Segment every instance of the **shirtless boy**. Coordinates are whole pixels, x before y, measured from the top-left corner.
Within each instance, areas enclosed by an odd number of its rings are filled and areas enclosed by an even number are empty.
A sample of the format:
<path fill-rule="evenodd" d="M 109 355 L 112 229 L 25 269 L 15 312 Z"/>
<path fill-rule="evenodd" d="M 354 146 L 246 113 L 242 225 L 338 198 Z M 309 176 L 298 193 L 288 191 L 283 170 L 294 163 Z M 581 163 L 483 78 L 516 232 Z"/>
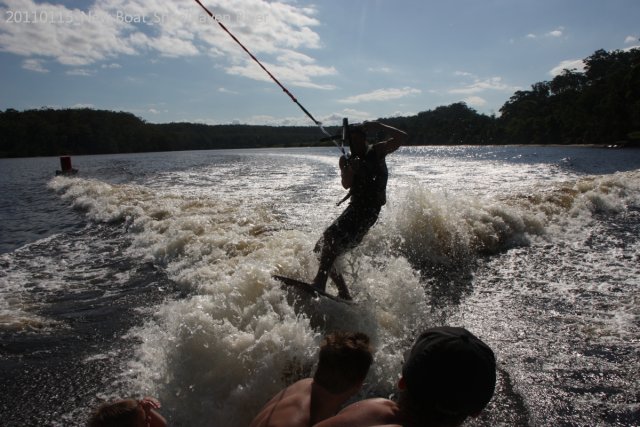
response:
<path fill-rule="evenodd" d="M 251 423 L 249 427 L 309 427 L 335 414 L 349 398 L 358 392 L 367 374 L 373 358 L 368 336 L 362 333 L 353 333 L 337 332 L 326 336 L 321 346 L 317 370 L 312 378 L 303 379 L 282 390 L 271 399 L 261 410 Z"/>

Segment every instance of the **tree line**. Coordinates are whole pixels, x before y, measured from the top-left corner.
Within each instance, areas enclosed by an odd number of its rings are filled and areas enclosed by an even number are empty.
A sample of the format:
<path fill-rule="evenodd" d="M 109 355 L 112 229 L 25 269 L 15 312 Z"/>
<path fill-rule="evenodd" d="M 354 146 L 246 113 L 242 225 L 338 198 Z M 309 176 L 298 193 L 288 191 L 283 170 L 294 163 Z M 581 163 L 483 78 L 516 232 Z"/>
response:
<path fill-rule="evenodd" d="M 412 136 L 411 143 L 458 145 L 465 144 L 623 144 L 640 147 L 640 48 L 626 51 L 617 50 L 610 52 L 599 50 L 584 60 L 584 71 L 565 70 L 551 80 L 532 84 L 531 89 L 517 91 L 499 110 L 501 114 L 497 117 L 480 114 L 462 102 L 420 113 L 415 116 L 383 119 L 391 124 L 407 131 Z"/>
<path fill-rule="evenodd" d="M 584 60 L 584 71 L 565 70 L 551 80 L 533 84 L 529 90 L 517 91 L 501 108 L 499 117 L 481 114 L 464 103 L 456 103 L 421 112 L 414 116 L 383 118 L 379 119 L 410 133 L 409 145 L 536 144 L 621 144 L 638 145 L 640 141 L 640 49 L 610 51 L 599 50 Z M 186 123 L 150 124 L 130 113 L 87 109 L 44 109 L 17 111 L 11 108 L 0 113 L 0 157 L 17 157 L 122 153 L 210 149 L 309 146 L 328 144 L 319 142 L 317 127 L 299 126 L 210 125 Z M 330 133 L 337 132 L 338 128 L 329 128 Z"/>
<path fill-rule="evenodd" d="M 23 157 L 42 156 L 127 153 L 213 149 L 269 147 L 300 146 L 318 144 L 318 128 L 303 126 L 295 127 L 283 127 L 236 125 L 211 125 L 184 123 L 150 124 L 130 113 L 88 109 L 84 109 L 44 109 L 23 111 L 9 110 L 0 113 L 0 134 L 2 138 L 0 145 L 0 157 Z"/>

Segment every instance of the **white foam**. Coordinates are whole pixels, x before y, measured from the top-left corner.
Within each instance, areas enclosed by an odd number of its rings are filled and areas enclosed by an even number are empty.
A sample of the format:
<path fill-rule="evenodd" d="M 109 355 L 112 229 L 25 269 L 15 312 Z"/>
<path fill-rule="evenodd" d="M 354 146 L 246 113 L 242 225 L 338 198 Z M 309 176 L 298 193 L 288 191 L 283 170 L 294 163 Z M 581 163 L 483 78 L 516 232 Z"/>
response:
<path fill-rule="evenodd" d="M 173 407 L 176 419 L 186 420 L 192 425 L 206 425 L 205 420 L 222 420 L 229 425 L 246 425 L 262 404 L 273 394 L 291 381 L 311 372 L 322 330 L 353 328 L 367 332 L 390 356 L 381 358 L 370 380 L 372 384 L 389 386 L 388 380 L 397 368 L 397 349 L 394 353 L 386 348 L 399 348 L 392 344 L 407 338 L 407 324 L 424 312 L 424 293 L 417 278 L 407 273 L 412 271 L 398 259 L 399 265 L 381 274 L 366 261 L 362 262 L 353 291 L 356 298 L 363 301 L 362 306 L 354 309 L 323 299 L 315 301 L 310 312 L 298 312 L 288 304 L 285 293 L 271 277 L 272 272 L 297 277 L 310 277 L 316 265 L 307 234 L 283 230 L 258 239 L 231 229 L 227 228 L 227 235 L 213 240 L 205 236 L 188 244 L 184 256 L 167 266 L 177 282 L 196 290 L 197 294 L 185 300 L 173 302 L 160 309 L 155 321 L 135 332 L 145 341 L 141 349 L 141 363 L 147 367 L 163 359 L 165 364 L 159 379 L 153 375 L 137 386 L 158 394 Z M 215 403 L 203 407 L 201 397 L 204 393 Z M 410 305 L 404 298 L 408 293 L 414 296 Z"/>
<path fill-rule="evenodd" d="M 134 387 L 160 396 L 175 417 L 192 425 L 204 425 L 214 420 L 230 425 L 245 425 L 270 395 L 303 373 L 308 375 L 314 363 L 320 336 L 330 329 L 356 329 L 369 333 L 380 350 L 376 367 L 369 376 L 370 387 L 392 389 L 402 346 L 411 340 L 414 329 L 425 325 L 425 296 L 418 276 L 403 258 L 391 257 L 384 261 L 385 267 L 380 270 L 380 261 L 368 256 L 347 257 L 347 279 L 354 284 L 351 291 L 361 304 L 355 308 L 322 299 L 313 302 L 311 312 L 301 312 L 289 304 L 285 293 L 271 275 L 276 273 L 305 278 L 312 277 L 318 265 L 312 249 L 318 233 L 283 230 L 267 207 L 256 204 L 248 206 L 233 199 L 178 196 L 174 193 L 151 192 L 131 185 L 115 185 L 76 179 L 55 182 L 54 186 L 92 219 L 109 222 L 125 218 L 134 240 L 129 250 L 137 257 L 145 256 L 164 266 L 170 277 L 190 291 L 190 298 L 170 302 L 159 308 L 154 319 L 131 333 L 142 341 L 137 361 L 133 361 L 127 376 L 135 372 Z M 377 245 L 375 237 L 363 244 L 364 251 Z M 214 402 L 203 406 L 202 395 Z"/>

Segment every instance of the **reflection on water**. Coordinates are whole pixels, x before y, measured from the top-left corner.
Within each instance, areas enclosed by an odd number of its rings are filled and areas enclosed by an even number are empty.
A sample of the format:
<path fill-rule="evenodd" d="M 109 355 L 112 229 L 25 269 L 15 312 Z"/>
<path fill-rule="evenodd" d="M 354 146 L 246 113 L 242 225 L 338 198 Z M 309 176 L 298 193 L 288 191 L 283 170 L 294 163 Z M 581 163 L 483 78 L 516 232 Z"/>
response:
<path fill-rule="evenodd" d="M 338 262 L 358 303 L 354 308 L 324 299 L 302 301 L 283 291 L 271 275 L 275 273 L 300 278 L 313 277 L 318 263 L 311 249 L 324 228 L 342 211 L 334 204 L 345 195 L 338 181 L 335 152 L 329 149 L 260 150 L 81 157 L 74 162 L 81 172 L 77 178 L 41 178 L 26 206 L 37 206 L 55 231 L 46 239 L 8 230 L 7 253 L 0 255 L 0 306 L 3 330 L 3 380 L 14 385 L 4 399 L 0 416 L 16 425 L 29 424 L 21 414 L 31 411 L 41 424 L 80 425 L 87 407 L 112 396 L 150 394 L 162 398 L 164 412 L 174 425 L 245 425 L 273 393 L 312 369 L 319 340 L 326 330 L 349 328 L 368 332 L 377 348 L 376 361 L 360 396 L 393 394 L 404 350 L 422 328 L 444 323 L 465 326 L 496 349 L 499 363 L 498 393 L 485 414 L 468 425 L 543 425 L 632 423 L 637 392 L 638 314 L 640 160 L 616 151 L 550 147 L 409 147 L 390 157 L 389 203 L 361 245 Z M 38 381 L 42 405 L 35 409 L 28 399 L 30 381 Z M 10 197 L 19 199 L 20 182 L 13 182 Z M 14 215 L 5 204 L 3 215 Z M 601 166 L 605 153 L 612 160 Z"/>

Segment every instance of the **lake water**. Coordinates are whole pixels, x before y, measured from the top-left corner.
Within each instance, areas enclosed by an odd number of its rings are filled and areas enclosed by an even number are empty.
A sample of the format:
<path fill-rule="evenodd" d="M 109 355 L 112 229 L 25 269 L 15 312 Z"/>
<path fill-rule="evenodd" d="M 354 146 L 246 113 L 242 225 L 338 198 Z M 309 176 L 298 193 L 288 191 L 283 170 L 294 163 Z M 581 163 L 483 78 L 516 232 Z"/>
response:
<path fill-rule="evenodd" d="M 91 408 L 108 398 L 155 395 L 164 403 L 162 412 L 173 426 L 246 426 L 262 405 L 279 389 L 312 371 L 322 334 L 335 329 L 360 330 L 370 335 L 376 347 L 375 361 L 360 397 L 393 394 L 405 350 L 423 328 L 443 324 L 467 327 L 496 351 L 499 372 L 497 394 L 483 415 L 466 425 L 595 426 L 640 425 L 640 151 L 581 147 L 404 147 L 388 158 L 390 173 L 388 200 L 378 221 L 359 247 L 339 261 L 357 305 L 352 307 L 327 300 L 306 300 L 281 290 L 272 273 L 310 280 L 318 267 L 312 248 L 324 229 L 343 210 L 335 204 L 345 195 L 339 183 L 336 149 L 233 150 L 74 157 L 77 177 L 53 177 L 58 158 L 0 159 L 0 384 L 0 419 L 3 426 L 82 426 Z"/>

